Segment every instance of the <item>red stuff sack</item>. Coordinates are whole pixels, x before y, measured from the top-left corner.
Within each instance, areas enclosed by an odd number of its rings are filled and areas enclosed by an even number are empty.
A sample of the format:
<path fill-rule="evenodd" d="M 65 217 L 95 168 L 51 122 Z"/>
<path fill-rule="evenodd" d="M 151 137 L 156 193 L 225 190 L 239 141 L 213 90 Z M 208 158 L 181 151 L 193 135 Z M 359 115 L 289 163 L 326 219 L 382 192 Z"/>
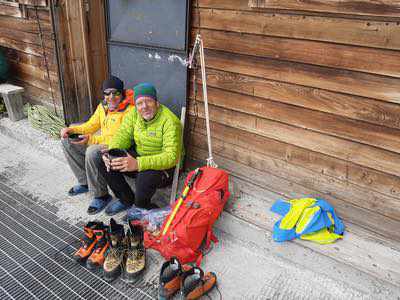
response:
<path fill-rule="evenodd" d="M 145 232 L 144 239 L 144 246 L 147 248 L 152 248 L 160 252 L 163 257 L 168 260 L 172 257 L 177 257 L 182 264 L 190 262 L 195 262 L 200 265 L 203 255 L 200 249 L 204 241 L 205 250 L 209 249 L 211 242 L 218 242 L 212 230 L 213 225 L 222 212 L 225 204 L 230 196 L 229 189 L 229 175 L 221 169 L 208 167 L 201 167 L 201 172 L 190 189 L 185 200 L 179 208 L 165 235 L 161 235 L 169 218 L 178 202 L 176 200 L 173 206 L 171 212 L 167 217 L 163 224 L 159 235 L 155 236 L 149 232 Z M 195 172 L 191 171 L 188 175 L 185 182 L 185 187 Z"/>

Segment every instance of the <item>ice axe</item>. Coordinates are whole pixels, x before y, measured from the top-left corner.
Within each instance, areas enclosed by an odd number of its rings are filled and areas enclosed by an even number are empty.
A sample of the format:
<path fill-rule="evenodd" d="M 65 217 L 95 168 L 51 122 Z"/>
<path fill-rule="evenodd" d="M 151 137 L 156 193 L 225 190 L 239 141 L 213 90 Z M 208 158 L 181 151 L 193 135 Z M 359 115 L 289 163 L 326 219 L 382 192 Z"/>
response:
<path fill-rule="evenodd" d="M 175 207 L 167 221 L 166 225 L 161 235 L 165 235 L 167 232 L 180 207 L 186 198 L 193 184 L 197 178 L 197 177 L 201 175 L 202 171 L 200 168 L 196 168 L 194 173 L 189 180 L 175 206 Z"/>

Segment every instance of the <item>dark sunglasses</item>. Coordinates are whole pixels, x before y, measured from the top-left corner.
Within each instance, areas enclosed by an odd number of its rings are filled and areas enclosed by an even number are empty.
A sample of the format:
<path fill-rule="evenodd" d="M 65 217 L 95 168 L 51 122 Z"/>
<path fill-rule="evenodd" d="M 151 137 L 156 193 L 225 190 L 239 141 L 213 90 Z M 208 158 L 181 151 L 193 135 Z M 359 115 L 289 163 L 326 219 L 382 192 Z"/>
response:
<path fill-rule="evenodd" d="M 119 91 L 105 91 L 102 93 L 106 96 L 108 96 L 112 94 L 115 96 L 120 96 L 121 94 L 121 92 Z"/>

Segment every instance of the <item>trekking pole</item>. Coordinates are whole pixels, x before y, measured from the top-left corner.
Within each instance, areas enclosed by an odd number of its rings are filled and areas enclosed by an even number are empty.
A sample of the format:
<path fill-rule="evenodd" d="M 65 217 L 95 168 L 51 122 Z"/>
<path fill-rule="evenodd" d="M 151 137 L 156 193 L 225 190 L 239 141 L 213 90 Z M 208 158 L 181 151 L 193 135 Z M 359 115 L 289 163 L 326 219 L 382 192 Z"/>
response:
<path fill-rule="evenodd" d="M 170 204 L 171 206 L 174 202 L 176 198 L 177 187 L 178 185 L 179 173 L 181 165 L 181 155 L 182 151 L 180 151 L 179 156 L 178 162 L 175 168 L 172 186 L 171 189 L 170 200 Z M 185 125 L 186 107 L 187 106 L 183 106 L 181 112 L 181 119 L 182 129 L 181 140 L 183 141 Z"/>
<path fill-rule="evenodd" d="M 180 197 L 173 211 L 170 216 L 162 233 L 164 236 L 167 232 L 180 207 L 183 203 L 187 196 L 190 189 L 197 178 L 197 177 L 201 175 L 202 171 L 198 168 L 196 168 L 194 173 L 189 180 Z"/>

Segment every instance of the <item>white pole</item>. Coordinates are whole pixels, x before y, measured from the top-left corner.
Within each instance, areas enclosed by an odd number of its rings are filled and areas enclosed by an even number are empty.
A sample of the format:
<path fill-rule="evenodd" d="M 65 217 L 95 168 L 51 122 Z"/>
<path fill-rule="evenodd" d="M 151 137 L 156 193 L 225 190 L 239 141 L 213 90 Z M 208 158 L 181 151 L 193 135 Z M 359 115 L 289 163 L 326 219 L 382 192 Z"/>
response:
<path fill-rule="evenodd" d="M 175 202 L 177 189 L 178 185 L 178 181 L 181 162 L 182 159 L 181 154 L 182 150 L 179 154 L 179 159 L 177 164 L 175 168 L 172 186 L 171 188 L 170 203 L 171 207 L 174 202 Z M 184 105 L 181 110 L 181 116 L 182 132 L 181 139 L 183 144 L 184 131 L 185 125 L 186 108 Z"/>
<path fill-rule="evenodd" d="M 203 42 L 199 33 L 195 39 L 199 39 L 200 46 L 199 50 L 200 52 L 200 56 L 201 72 L 202 76 L 203 98 L 204 104 L 206 123 L 207 134 L 208 148 L 209 156 L 207 159 L 207 166 L 213 167 L 217 167 L 217 166 L 213 159 L 212 153 L 211 134 L 209 120 L 208 99 L 207 89 L 206 78 L 205 66 L 204 51 Z"/>

